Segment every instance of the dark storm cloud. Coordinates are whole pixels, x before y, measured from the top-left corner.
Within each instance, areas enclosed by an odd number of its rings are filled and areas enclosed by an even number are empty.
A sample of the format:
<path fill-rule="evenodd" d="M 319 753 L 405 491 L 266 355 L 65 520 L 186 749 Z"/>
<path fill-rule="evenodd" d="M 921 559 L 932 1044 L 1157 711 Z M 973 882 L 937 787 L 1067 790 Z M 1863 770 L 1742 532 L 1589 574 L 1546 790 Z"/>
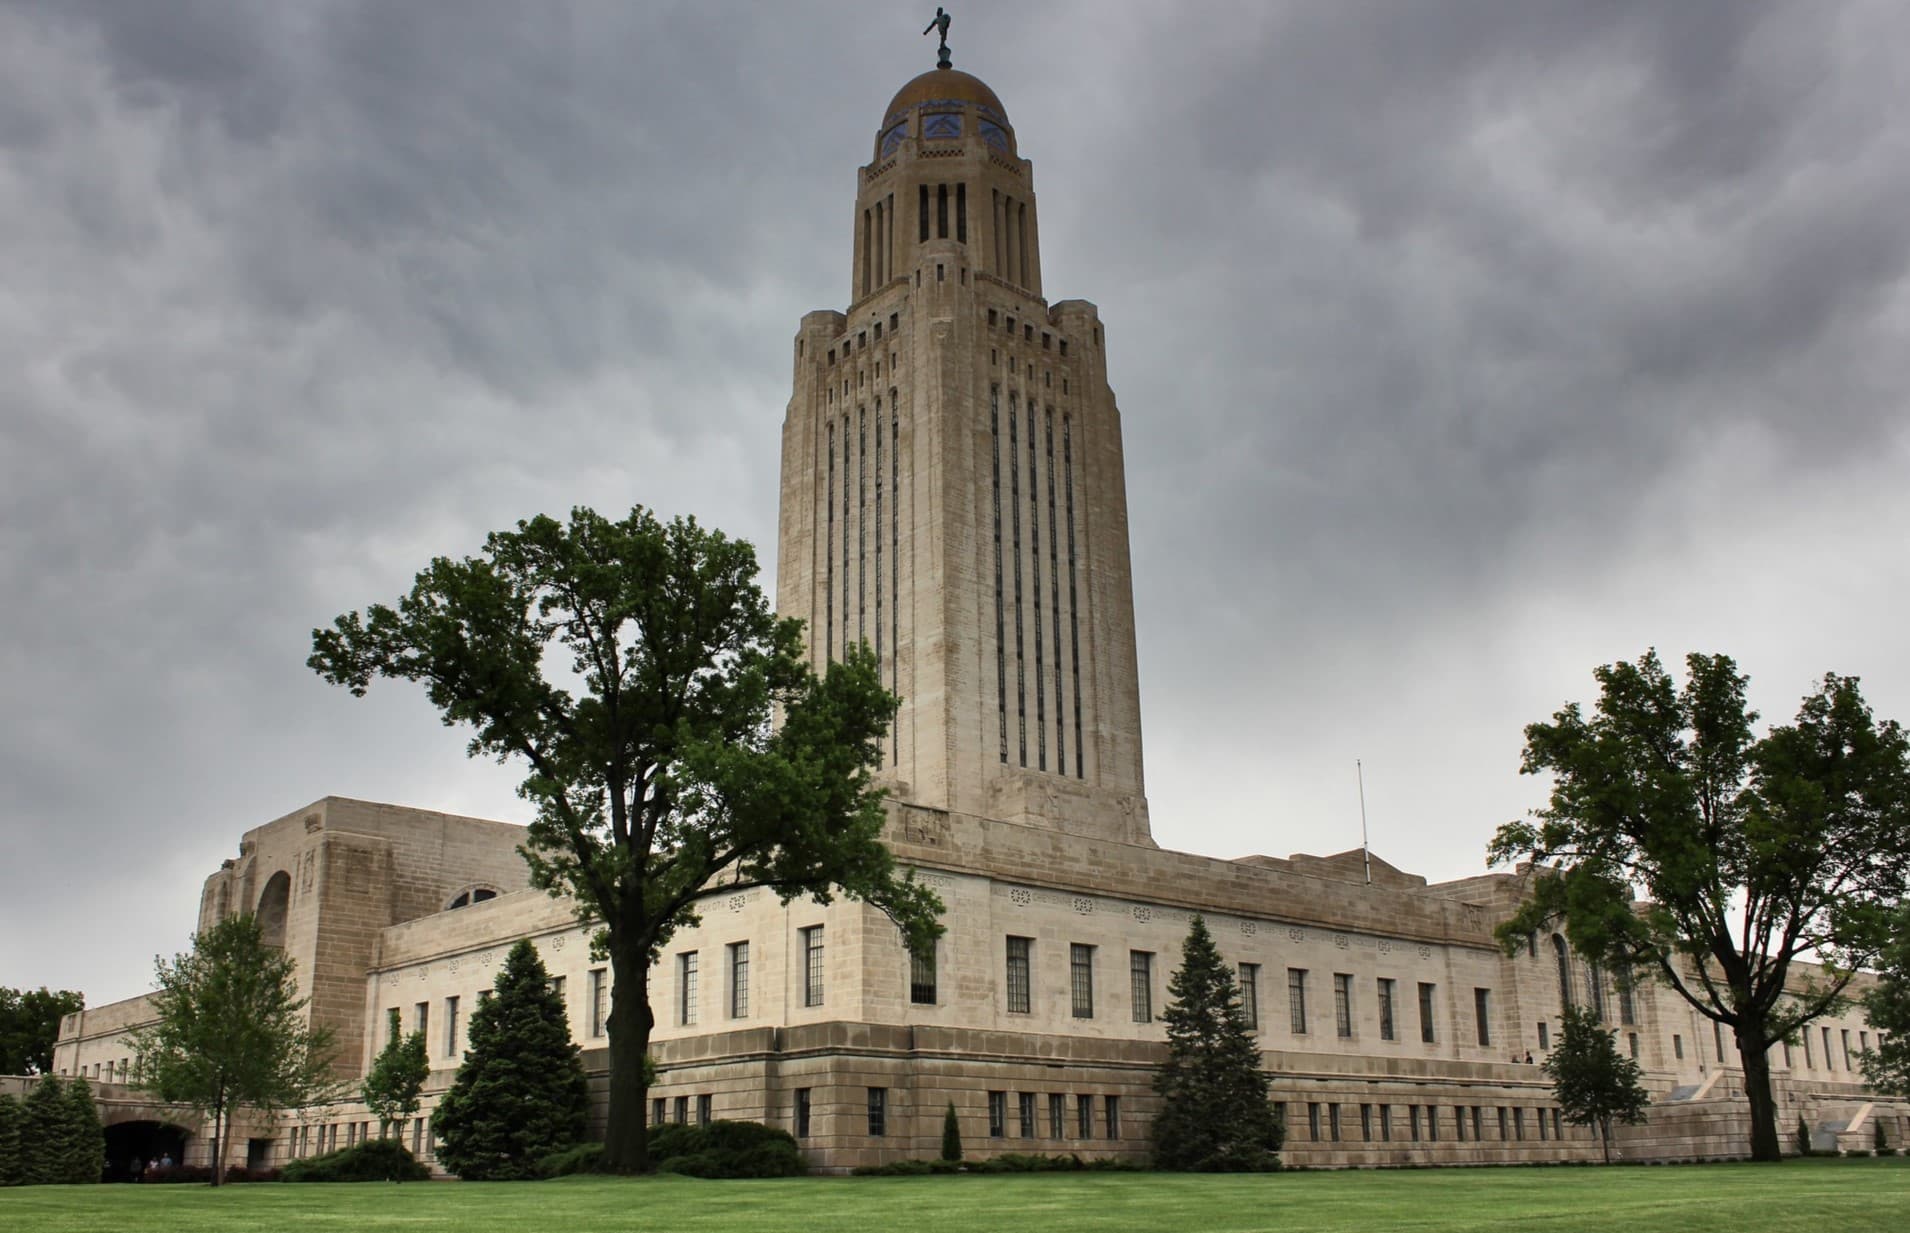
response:
<path fill-rule="evenodd" d="M 1777 714 L 1825 667 L 1864 673 L 1883 714 L 1910 713 L 1910 662 L 1889 618 L 1910 587 L 1891 527 L 1902 525 L 1910 134 L 1894 62 L 1910 24 L 1895 5 L 1505 3 L 969 6 L 956 14 L 955 57 L 998 89 L 1037 168 L 1049 294 L 1099 301 L 1124 414 L 1155 833 L 1197 851 L 1332 849 L 1356 835 L 1350 761 L 1365 757 L 1382 852 L 1438 877 L 1475 872 L 1488 830 L 1533 799 L 1514 774 L 1519 726 L 1583 690 L 1592 663 L 1655 643 L 1739 651 Z M 391 688 L 354 702 L 302 668 L 310 626 L 401 589 L 420 563 L 533 511 L 637 501 L 696 513 L 773 551 L 778 429 L 796 320 L 845 294 L 853 181 L 890 91 L 931 60 L 912 10 L 877 23 L 864 6 L 114 3 L 0 5 L 0 626 L 1 983 L 72 982 L 103 998 L 138 991 L 152 951 L 183 946 L 198 885 L 244 830 L 329 791 L 514 817 L 510 772 L 468 763 L 419 698 Z"/>

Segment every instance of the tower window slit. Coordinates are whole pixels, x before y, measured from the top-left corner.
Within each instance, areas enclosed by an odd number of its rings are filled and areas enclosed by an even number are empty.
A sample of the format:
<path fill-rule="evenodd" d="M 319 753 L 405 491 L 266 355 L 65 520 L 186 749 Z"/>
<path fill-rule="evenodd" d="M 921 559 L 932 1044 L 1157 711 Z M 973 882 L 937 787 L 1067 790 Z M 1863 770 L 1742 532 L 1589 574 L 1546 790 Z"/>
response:
<path fill-rule="evenodd" d="M 883 651 L 883 512 L 884 478 L 882 465 L 883 441 L 880 396 L 876 398 L 872 464 L 874 491 L 874 511 L 870 537 L 873 541 L 874 571 L 874 647 L 879 681 Z"/>
<path fill-rule="evenodd" d="M 1055 476 L 1053 407 L 1048 407 L 1045 416 L 1045 450 L 1048 509 L 1050 588 L 1053 628 L 1053 660 L 1055 715 L 1055 745 L 1058 771 L 1065 774 L 1066 760 L 1062 653 L 1061 608 L 1059 580 L 1059 549 L 1055 487 Z"/>
<path fill-rule="evenodd" d="M 1074 487 L 1073 482 L 1071 417 L 1063 416 L 1063 455 L 1069 574 L 1069 607 L 1076 773 L 1078 778 L 1084 778 L 1082 695 L 1080 658 L 1078 584 L 1078 563 L 1076 541 Z"/>
<path fill-rule="evenodd" d="M 1006 703 L 1004 595 L 1000 465 L 999 386 L 991 386 L 991 458 L 993 509 L 994 580 L 998 710 L 1000 741 L 1000 760 L 1005 765 L 1008 760 L 1008 745 Z"/>
<path fill-rule="evenodd" d="M 993 259 L 993 271 L 998 277 L 1005 271 L 1002 195 L 998 189 L 991 189 L 991 214 L 990 223 Z M 993 323 L 993 310 L 991 310 L 991 327 Z"/>
<path fill-rule="evenodd" d="M 827 525 L 824 539 L 825 549 L 825 638 L 823 644 L 825 659 L 833 653 L 834 580 L 835 550 L 834 536 L 835 528 L 835 486 L 836 482 L 835 427 L 832 420 L 827 433 L 828 472 L 827 489 L 824 503 Z"/>
<path fill-rule="evenodd" d="M 930 219 L 928 185 L 919 185 L 918 190 L 918 206 L 919 240 L 924 243 L 930 239 Z"/>
<path fill-rule="evenodd" d="M 899 615 L 900 603 L 899 580 L 899 508 L 900 504 L 899 469 L 899 414 L 896 401 L 897 391 L 892 387 L 890 394 L 891 420 L 890 484 L 891 500 L 890 526 L 891 546 L 890 562 L 891 576 L 891 692 L 900 697 L 899 672 L 900 658 L 899 643 Z M 893 745 L 893 764 L 899 765 L 900 731 L 892 729 Z"/>
<path fill-rule="evenodd" d="M 1016 661 L 1018 740 L 1018 762 L 1023 767 L 1027 767 L 1026 699 L 1021 512 L 1019 497 L 1019 408 L 1017 396 L 1011 392 L 1009 400 L 1009 442 L 1008 454 L 1010 489 Z"/>
<path fill-rule="evenodd" d="M 842 607 L 844 619 L 844 632 L 843 651 L 845 658 L 850 638 L 850 609 L 849 598 L 850 576 L 848 565 L 850 517 L 850 476 L 851 454 L 849 423 L 846 413 L 842 422 L 842 446 L 843 480 L 841 500 L 841 547 L 843 567 L 842 574 Z"/>
<path fill-rule="evenodd" d="M 1035 680 L 1037 768 L 1045 771 L 1047 762 L 1045 698 L 1045 674 L 1040 556 L 1041 537 L 1040 533 L 1038 477 L 1038 440 L 1036 408 L 1031 400 L 1027 407 L 1030 540 L 1032 572 L 1032 618 L 1034 649 L 1034 676 Z"/>
<path fill-rule="evenodd" d="M 937 239 L 945 239 L 949 238 L 949 213 L 948 188 L 947 184 L 937 185 Z"/>
<path fill-rule="evenodd" d="M 866 410 L 859 407 L 857 418 L 856 457 L 856 535 L 857 557 L 856 590 L 857 641 L 867 642 L 866 610 L 867 602 L 866 558 L 868 549 L 867 518 L 868 513 L 867 498 L 868 470 Z"/>
<path fill-rule="evenodd" d="M 889 193 L 886 198 L 884 215 L 885 225 L 883 241 L 883 254 L 882 265 L 884 283 L 893 278 L 893 259 L 895 236 L 895 208 L 894 193 Z"/>
<path fill-rule="evenodd" d="M 966 185 L 964 183 L 956 185 L 956 238 L 959 242 L 966 243 L 967 239 Z"/>
<path fill-rule="evenodd" d="M 1029 274 L 1029 259 L 1027 245 L 1027 208 L 1025 203 L 1018 203 L 1016 207 L 1017 215 L 1017 249 L 1021 285 L 1025 287 L 1031 285 Z"/>

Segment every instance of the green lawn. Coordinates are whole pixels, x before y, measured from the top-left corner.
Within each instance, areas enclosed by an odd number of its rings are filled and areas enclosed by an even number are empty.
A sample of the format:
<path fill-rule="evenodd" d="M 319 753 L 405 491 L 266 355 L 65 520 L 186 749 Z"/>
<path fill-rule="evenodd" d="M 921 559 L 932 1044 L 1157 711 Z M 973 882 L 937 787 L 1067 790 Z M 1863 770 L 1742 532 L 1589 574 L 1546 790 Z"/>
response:
<path fill-rule="evenodd" d="M 700 1231 L 814 1229 L 835 1233 L 931 1233 L 1018 1229 L 1055 1233 L 1079 1230 L 1299 1231 L 1512 1229 L 1653 1231 L 1910 1230 L 1910 1160 L 1794 1161 L 1778 1166 L 1454 1169 L 1399 1172 L 1319 1172 L 1243 1177 L 1128 1174 L 1068 1174 L 718 1182 L 667 1177 L 631 1180 L 591 1178 L 512 1184 L 239 1185 L 220 1190 L 183 1186 L 40 1187 L 0 1191 L 0 1229 L 12 1233 L 190 1233 L 321 1228 L 591 1233 L 598 1230 Z"/>

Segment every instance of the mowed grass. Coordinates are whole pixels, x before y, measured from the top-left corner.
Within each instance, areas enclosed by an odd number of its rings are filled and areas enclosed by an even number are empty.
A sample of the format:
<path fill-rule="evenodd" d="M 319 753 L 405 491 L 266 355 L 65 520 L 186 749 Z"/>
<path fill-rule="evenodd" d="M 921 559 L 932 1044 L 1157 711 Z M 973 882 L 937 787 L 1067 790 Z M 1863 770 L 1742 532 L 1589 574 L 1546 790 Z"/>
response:
<path fill-rule="evenodd" d="M 1079 1230 L 1301 1231 L 1505 1229 L 1647 1231 L 1910 1230 L 1910 1161 L 1882 1159 L 1795 1161 L 1773 1166 L 1462 1169 L 1227 1176 L 1068 1174 L 718 1182 L 666 1177 L 635 1179 L 581 1178 L 519 1184 L 297 1185 L 40 1187 L 0 1191 L 0 1229 L 12 1233 L 208 1233 L 283 1229 L 521 1231 L 637 1231 L 825 1230 L 829 1233 L 952 1233 L 1011 1228 L 1063 1233 Z"/>

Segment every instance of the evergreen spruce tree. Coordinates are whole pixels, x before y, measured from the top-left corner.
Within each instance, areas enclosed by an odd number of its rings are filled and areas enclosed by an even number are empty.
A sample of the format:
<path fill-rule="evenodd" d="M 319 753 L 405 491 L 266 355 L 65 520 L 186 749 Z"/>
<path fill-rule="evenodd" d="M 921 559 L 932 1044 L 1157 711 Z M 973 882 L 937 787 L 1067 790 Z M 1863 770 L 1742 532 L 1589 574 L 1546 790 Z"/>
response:
<path fill-rule="evenodd" d="M 1184 943 L 1181 967 L 1169 978 L 1169 1003 L 1162 1016 L 1167 1028 L 1169 1058 L 1154 1083 L 1163 1105 L 1154 1125 L 1154 1159 L 1158 1168 L 1191 1171 L 1253 1171 L 1277 1168 L 1282 1126 L 1268 1098 L 1268 1078 L 1261 1069 L 1260 1053 L 1247 1026 L 1232 973 L 1219 954 L 1202 918 L 1196 915 Z"/>
<path fill-rule="evenodd" d="M 10 1094 L 0 1093 L 0 1187 L 22 1184 L 22 1129 L 24 1113 L 19 1101 Z"/>
<path fill-rule="evenodd" d="M 467 1057 L 433 1117 L 440 1163 L 467 1181 L 533 1178 L 540 1157 L 576 1145 L 585 1129 L 587 1086 L 577 1047 L 572 1041 L 565 1011 L 532 944 L 521 940 L 511 949 L 490 996 L 471 1014 Z"/>
<path fill-rule="evenodd" d="M 57 1076 L 42 1077 L 30 1090 L 23 1104 L 20 1135 L 20 1179 L 23 1184 L 55 1184 L 66 1180 L 69 1107 L 65 1095 L 65 1085 Z"/>
<path fill-rule="evenodd" d="M 941 1150 L 941 1160 L 957 1163 L 964 1158 L 958 1119 L 954 1104 L 950 1100 L 945 1114 Z"/>
<path fill-rule="evenodd" d="M 66 1084 L 65 1094 L 66 1112 L 66 1151 L 62 1181 L 77 1184 L 98 1184 L 102 1179 L 105 1167 L 105 1141 L 103 1128 L 89 1085 L 83 1077 Z"/>
<path fill-rule="evenodd" d="M 1565 1120 L 1575 1125 L 1595 1126 L 1599 1133 L 1606 1163 L 1610 1162 L 1611 1129 L 1614 1121 L 1629 1124 L 1641 1123 L 1650 1097 L 1641 1084 L 1639 1063 L 1619 1053 L 1611 1033 L 1601 1024 L 1598 1013 L 1587 1005 L 1564 1010 L 1560 1038 L 1541 1068 L 1554 1082 L 1555 1097 Z"/>

